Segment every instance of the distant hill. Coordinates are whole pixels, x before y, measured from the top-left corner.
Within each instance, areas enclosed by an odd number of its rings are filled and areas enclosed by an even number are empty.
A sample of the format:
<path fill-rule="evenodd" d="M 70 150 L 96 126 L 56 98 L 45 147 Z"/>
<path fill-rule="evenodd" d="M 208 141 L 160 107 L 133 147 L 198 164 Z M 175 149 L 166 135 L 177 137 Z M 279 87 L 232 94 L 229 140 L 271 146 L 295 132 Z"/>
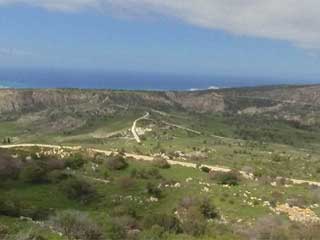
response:
<path fill-rule="evenodd" d="M 33 90 L 24 90 L 4 89 L 0 90 L 0 109 L 1 117 L 7 119 L 18 118 L 24 115 L 32 113 L 37 113 L 49 119 L 69 117 L 76 119 L 85 119 L 89 117 L 111 115 L 124 109 L 129 109 L 133 111 L 139 109 L 147 111 L 151 109 L 167 111 L 184 111 L 193 112 L 201 114 L 206 113 L 253 114 L 267 115 L 279 119 L 283 119 L 309 125 L 320 123 L 320 85 L 310 85 L 308 86 L 277 86 L 212 90 L 201 91 L 183 92 L 165 91 L 161 92 L 151 91 L 122 91 L 100 90 L 81 90 L 59 89 Z"/>

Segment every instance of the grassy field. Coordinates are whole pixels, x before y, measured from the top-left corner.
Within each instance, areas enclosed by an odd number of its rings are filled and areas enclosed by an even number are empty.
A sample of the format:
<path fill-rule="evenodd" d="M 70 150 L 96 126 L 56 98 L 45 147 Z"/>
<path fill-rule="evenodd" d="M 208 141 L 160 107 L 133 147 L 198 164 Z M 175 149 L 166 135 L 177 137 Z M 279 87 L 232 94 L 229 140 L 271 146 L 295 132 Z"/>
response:
<path fill-rule="evenodd" d="M 121 224 L 126 225 L 128 220 L 122 220 L 126 217 L 135 222 L 135 226 L 139 229 L 139 234 L 133 239 L 148 239 L 149 234 L 155 237 L 154 229 L 145 226 L 145 220 L 150 216 L 165 214 L 172 215 L 179 207 L 183 199 L 188 199 L 195 197 L 208 200 L 217 210 L 219 216 L 212 221 L 205 222 L 207 229 L 203 234 L 193 236 L 189 233 L 172 233 L 168 232 L 158 239 L 241 239 L 242 235 L 235 228 L 247 229 L 260 219 L 274 213 L 266 203 L 273 204 L 281 204 L 291 201 L 301 204 L 301 207 L 309 207 L 319 202 L 319 191 L 315 188 L 304 185 L 286 185 L 282 182 L 273 187 L 264 177 L 257 180 L 238 179 L 237 185 L 220 184 L 208 174 L 200 170 L 178 166 L 173 166 L 165 169 L 157 167 L 151 163 L 141 161 L 127 160 L 129 166 L 121 170 L 112 170 L 105 165 L 108 158 L 103 160 L 83 155 L 86 160 L 80 168 L 69 170 L 65 169 L 61 171 L 79 178 L 89 183 L 96 191 L 95 197 L 89 201 L 84 203 L 76 199 L 70 199 L 61 189 L 61 183 L 52 182 L 30 183 L 21 178 L 7 180 L 1 184 L 1 200 L 23 203 L 22 208 L 27 209 L 50 210 L 50 215 L 72 209 L 88 214 L 100 227 L 106 239 L 118 239 L 119 229 L 115 229 L 118 220 L 122 218 Z M 4 225 L 10 229 L 9 233 L 32 231 L 48 239 L 66 239 L 48 230 L 51 221 L 41 220 L 46 224 L 42 225 L 10 216 L 0 216 L 0 226 Z M 154 202 L 150 200 L 152 196 L 147 190 L 149 182 L 161 189 L 161 196 L 157 196 Z M 13 150 L 12 154 L 17 153 L 22 156 L 31 155 L 35 152 L 41 152 L 42 150 L 34 148 L 17 151 Z M 145 173 L 154 172 L 146 177 L 137 177 L 134 173 L 142 171 Z M 283 222 L 288 222 L 288 217 L 285 213 L 281 218 Z M 312 208 L 316 213 L 320 213 L 320 208 Z M 0 203 L 0 212 L 4 210 Z M 98 180 L 107 180 L 109 182 L 102 182 Z"/>

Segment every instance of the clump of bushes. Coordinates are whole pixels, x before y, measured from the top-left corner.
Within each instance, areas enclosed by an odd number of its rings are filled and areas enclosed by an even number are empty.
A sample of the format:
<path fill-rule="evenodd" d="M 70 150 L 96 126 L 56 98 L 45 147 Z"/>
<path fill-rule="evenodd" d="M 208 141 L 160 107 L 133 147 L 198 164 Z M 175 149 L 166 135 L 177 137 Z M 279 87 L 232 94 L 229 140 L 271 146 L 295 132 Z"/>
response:
<path fill-rule="evenodd" d="M 14 239 L 21 240 L 47 240 L 47 238 L 46 238 L 42 235 L 36 231 L 30 230 L 32 231 L 28 230 L 30 231 L 22 231 L 16 234 Z"/>
<path fill-rule="evenodd" d="M 154 183 L 150 182 L 148 182 L 146 187 L 147 193 L 154 197 L 159 198 L 162 196 L 162 192 L 160 188 Z"/>
<path fill-rule="evenodd" d="M 9 233 L 9 228 L 5 225 L 0 224 L 0 239 L 6 239 L 6 238 Z"/>
<path fill-rule="evenodd" d="M 47 178 L 46 179 L 47 174 L 47 170 L 44 166 L 37 162 L 31 162 L 22 168 L 20 175 L 20 177 L 23 181 L 31 183 L 41 183 L 46 182 Z"/>
<path fill-rule="evenodd" d="M 208 173 L 212 170 L 210 168 L 205 166 L 201 166 L 200 169 L 202 172 Z"/>
<path fill-rule="evenodd" d="M 231 172 L 211 172 L 210 177 L 210 179 L 215 181 L 219 184 L 223 185 L 227 185 L 234 186 L 239 185 L 241 180 L 240 175 L 238 172 L 234 171 L 229 171 Z"/>
<path fill-rule="evenodd" d="M 147 215 L 144 219 L 143 224 L 145 228 L 151 229 L 155 230 L 155 226 L 159 226 L 161 229 L 161 231 L 156 231 L 161 233 L 159 233 L 160 235 L 163 231 L 173 233 L 179 233 L 181 232 L 181 228 L 179 219 L 173 214 L 161 213 L 156 213 L 158 214 L 153 214 Z"/>
<path fill-rule="evenodd" d="M 125 159 L 122 155 L 113 155 L 109 157 L 106 162 L 106 167 L 110 170 L 122 170 L 127 168 L 128 166 L 128 164 Z"/>
<path fill-rule="evenodd" d="M 69 210 L 67 211 L 59 212 L 58 214 L 50 219 L 50 221 L 56 230 L 63 233 L 68 240 L 78 239 L 87 240 L 100 240 L 105 239 L 101 230 L 97 224 L 86 214 L 78 211 Z"/>
<path fill-rule="evenodd" d="M 12 217 L 21 217 L 19 216 L 29 217 L 35 220 L 43 220 L 47 218 L 51 212 L 49 209 L 38 207 L 31 205 L 26 202 L 18 200 L 19 199 L 11 198 L 12 199 L 1 198 L 0 201 L 0 215 Z"/>
<path fill-rule="evenodd" d="M 136 170 L 138 169 L 133 169 L 131 172 L 131 177 L 135 178 L 146 179 L 163 179 L 163 177 L 160 173 L 158 169 L 154 168 L 146 170 L 147 169 L 142 169 Z"/>
<path fill-rule="evenodd" d="M 1 150 L 0 153 L 0 182 L 2 182 L 8 179 L 14 179 L 18 177 L 21 167 L 21 161 L 18 159 L 13 159 L 12 157 L 5 153 Z"/>
<path fill-rule="evenodd" d="M 121 188 L 125 190 L 133 188 L 136 184 L 135 178 L 134 180 L 132 177 L 124 176 L 122 177 L 121 177 L 117 180 L 118 184 Z"/>
<path fill-rule="evenodd" d="M 82 168 L 86 162 L 86 161 L 82 155 L 80 154 L 74 154 L 68 158 L 65 162 L 65 167 L 67 167 L 71 169 L 75 169 L 74 170 Z"/>
<path fill-rule="evenodd" d="M 137 235 L 139 231 L 140 227 L 137 220 L 134 218 L 130 216 L 119 216 L 121 217 L 117 217 L 113 218 L 111 222 L 109 231 L 110 231 L 109 237 L 113 240 L 126 239 L 137 239 Z"/>
<path fill-rule="evenodd" d="M 55 170 L 47 174 L 47 178 L 48 182 L 56 184 L 54 183 L 60 183 L 62 181 L 66 180 L 71 177 L 72 177 L 72 175 L 63 171 L 57 170 Z"/>
<path fill-rule="evenodd" d="M 155 157 L 153 161 L 153 165 L 156 167 L 163 169 L 169 169 L 171 166 L 167 160 L 161 157 Z"/>
<path fill-rule="evenodd" d="M 184 197 L 181 201 L 176 211 L 179 217 L 181 225 L 181 228 L 183 232 L 190 235 L 199 236 L 204 234 L 207 228 L 209 218 L 210 219 L 215 219 L 219 217 L 218 211 L 208 198 L 204 198 L 202 199 L 190 197 Z"/>
<path fill-rule="evenodd" d="M 87 202 L 91 200 L 97 196 L 97 194 L 96 190 L 91 184 L 86 181 L 82 179 L 76 178 L 68 178 L 68 179 L 60 183 L 60 189 L 65 193 L 68 198 L 82 202 Z"/>

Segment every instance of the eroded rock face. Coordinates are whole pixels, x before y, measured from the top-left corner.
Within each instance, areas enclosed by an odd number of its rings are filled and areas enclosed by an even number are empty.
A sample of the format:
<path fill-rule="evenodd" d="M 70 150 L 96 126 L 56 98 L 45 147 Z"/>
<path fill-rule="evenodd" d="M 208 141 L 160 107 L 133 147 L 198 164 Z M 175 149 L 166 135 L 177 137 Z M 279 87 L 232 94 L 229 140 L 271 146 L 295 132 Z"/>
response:
<path fill-rule="evenodd" d="M 72 106 L 82 111 L 85 111 L 93 107 L 97 108 L 106 107 L 113 105 L 129 106 L 140 106 L 153 108 L 162 107 L 170 108 L 177 107 L 192 111 L 201 112 L 212 112 L 223 111 L 224 107 L 224 101 L 222 96 L 214 92 L 202 93 L 188 93 L 190 92 L 179 93 L 149 92 L 107 91 L 63 90 L 11 90 L 5 89 L 0 91 L 0 113 L 23 112 L 37 111 L 53 107 L 61 107 Z"/>
<path fill-rule="evenodd" d="M 195 111 L 204 113 L 207 112 L 223 112 L 225 108 L 224 100 L 223 95 L 221 95 L 213 91 L 208 91 L 206 92 L 167 92 L 166 94 L 170 100 L 171 99 L 174 102 L 186 109 L 191 109 Z"/>

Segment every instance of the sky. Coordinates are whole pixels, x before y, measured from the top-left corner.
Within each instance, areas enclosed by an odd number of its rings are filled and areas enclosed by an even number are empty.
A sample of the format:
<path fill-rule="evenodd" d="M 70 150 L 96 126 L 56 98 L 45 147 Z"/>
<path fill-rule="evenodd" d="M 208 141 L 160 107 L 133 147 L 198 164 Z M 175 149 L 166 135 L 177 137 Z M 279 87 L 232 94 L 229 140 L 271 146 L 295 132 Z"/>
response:
<path fill-rule="evenodd" d="M 316 0 L 153 0 L 0 0 L 0 68 L 40 68 L 123 71 L 170 73 L 178 74 L 244 76 L 316 79 L 320 77 L 320 2 Z"/>

